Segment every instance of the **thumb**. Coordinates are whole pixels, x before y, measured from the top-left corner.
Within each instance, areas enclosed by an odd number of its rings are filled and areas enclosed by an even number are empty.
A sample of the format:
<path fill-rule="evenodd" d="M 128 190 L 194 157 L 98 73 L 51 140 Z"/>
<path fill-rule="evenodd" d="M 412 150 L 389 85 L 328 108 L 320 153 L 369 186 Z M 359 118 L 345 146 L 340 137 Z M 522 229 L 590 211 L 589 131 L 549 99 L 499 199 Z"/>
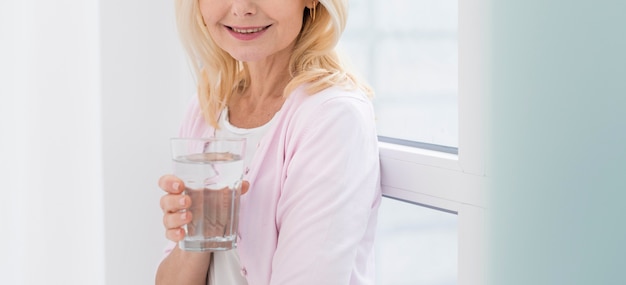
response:
<path fill-rule="evenodd" d="M 242 183 L 241 190 L 241 195 L 245 194 L 249 189 L 249 185 L 250 186 L 249 182 L 244 180 Z"/>

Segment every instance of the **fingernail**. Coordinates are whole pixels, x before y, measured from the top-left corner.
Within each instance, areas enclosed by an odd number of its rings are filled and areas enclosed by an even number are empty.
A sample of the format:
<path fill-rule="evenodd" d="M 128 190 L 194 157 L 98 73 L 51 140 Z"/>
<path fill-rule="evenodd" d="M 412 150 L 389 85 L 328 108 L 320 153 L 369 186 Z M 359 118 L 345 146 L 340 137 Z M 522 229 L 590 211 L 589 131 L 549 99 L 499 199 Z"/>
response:
<path fill-rule="evenodd" d="M 172 185 L 172 187 L 176 190 L 178 190 L 180 185 L 180 183 L 178 182 L 174 182 Z"/>
<path fill-rule="evenodd" d="M 186 200 L 184 196 L 183 198 L 180 199 L 179 202 L 181 206 L 184 206 L 186 204 Z"/>
<path fill-rule="evenodd" d="M 184 211 L 181 215 L 181 219 L 184 220 L 188 219 L 187 218 L 187 213 L 185 212 Z"/>

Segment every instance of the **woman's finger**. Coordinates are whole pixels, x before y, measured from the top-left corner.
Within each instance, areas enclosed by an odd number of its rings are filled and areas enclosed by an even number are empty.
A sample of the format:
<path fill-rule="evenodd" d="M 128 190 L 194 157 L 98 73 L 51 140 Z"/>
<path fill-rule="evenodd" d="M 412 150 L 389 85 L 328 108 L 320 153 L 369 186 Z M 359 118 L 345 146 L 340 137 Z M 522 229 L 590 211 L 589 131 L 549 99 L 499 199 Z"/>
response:
<path fill-rule="evenodd" d="M 250 186 L 249 182 L 244 180 L 242 183 L 241 191 L 241 195 L 245 194 L 248 190 L 249 188 L 249 184 Z"/>
<path fill-rule="evenodd" d="M 161 176 L 158 182 L 159 187 L 166 192 L 173 194 L 181 194 L 184 189 L 184 184 L 182 180 L 177 177 L 173 175 L 165 175 Z"/>
<path fill-rule="evenodd" d="M 183 240 L 185 233 L 183 229 L 181 228 L 178 228 L 174 229 L 170 229 L 166 230 L 166 238 L 169 240 L 176 242 Z"/>
<path fill-rule="evenodd" d="M 191 204 L 191 199 L 188 195 L 178 194 L 168 194 L 161 197 L 160 202 L 160 206 L 164 213 L 173 213 L 188 209 Z"/>
<path fill-rule="evenodd" d="M 185 225 L 191 222 L 192 214 L 191 212 L 187 211 L 182 211 L 184 212 L 180 212 L 164 214 L 163 221 L 163 223 L 166 229 L 169 230 L 180 228 Z"/>

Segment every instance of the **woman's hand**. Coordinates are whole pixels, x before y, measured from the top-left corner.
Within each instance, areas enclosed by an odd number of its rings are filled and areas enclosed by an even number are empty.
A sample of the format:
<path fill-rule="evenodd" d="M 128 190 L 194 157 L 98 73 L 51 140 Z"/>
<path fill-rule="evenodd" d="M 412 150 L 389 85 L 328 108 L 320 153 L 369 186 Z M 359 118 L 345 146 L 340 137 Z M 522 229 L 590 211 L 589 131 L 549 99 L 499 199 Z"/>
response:
<path fill-rule="evenodd" d="M 185 235 L 185 232 L 183 226 L 190 222 L 192 218 L 192 214 L 191 211 L 187 211 L 191 205 L 191 198 L 187 195 L 182 194 L 185 187 L 183 181 L 173 175 L 164 175 L 159 178 L 158 186 L 167 193 L 161 197 L 160 204 L 163 211 L 163 223 L 166 230 L 166 238 L 172 241 L 177 242 L 183 239 Z M 248 190 L 250 184 L 246 181 L 242 181 L 241 195 L 245 194 Z"/>
<path fill-rule="evenodd" d="M 165 175 L 160 177 L 158 184 L 160 188 L 167 193 L 160 200 L 161 209 L 163 210 L 163 222 L 166 232 L 165 231 L 166 238 L 172 241 L 177 242 L 183 239 L 185 235 L 185 233 L 182 227 L 191 221 L 191 211 L 186 211 L 191 206 L 191 198 L 187 195 L 181 194 L 185 188 L 183 181 L 172 175 Z"/>

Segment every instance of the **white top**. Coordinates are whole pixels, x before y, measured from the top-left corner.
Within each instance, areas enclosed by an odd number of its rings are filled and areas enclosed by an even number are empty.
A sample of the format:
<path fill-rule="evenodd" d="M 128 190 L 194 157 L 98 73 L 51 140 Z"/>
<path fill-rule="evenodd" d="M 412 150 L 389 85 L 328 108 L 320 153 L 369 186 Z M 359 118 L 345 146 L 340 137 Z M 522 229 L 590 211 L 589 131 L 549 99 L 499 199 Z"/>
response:
<path fill-rule="evenodd" d="M 213 258 L 209 268 L 208 281 L 208 285 L 220 285 L 224 284 L 233 285 L 247 285 L 247 281 L 242 275 L 240 271 L 240 265 L 239 256 L 236 249 L 226 251 L 217 251 L 213 253 Z M 269 122 L 262 126 L 250 129 L 239 128 L 230 124 L 228 117 L 228 109 L 225 109 L 220 115 L 218 122 L 219 128 L 216 132 L 216 137 L 241 138 L 246 138 L 246 151 L 244 155 L 244 166 L 246 171 L 256 150 L 261 139 L 275 120 L 276 116 Z"/>

